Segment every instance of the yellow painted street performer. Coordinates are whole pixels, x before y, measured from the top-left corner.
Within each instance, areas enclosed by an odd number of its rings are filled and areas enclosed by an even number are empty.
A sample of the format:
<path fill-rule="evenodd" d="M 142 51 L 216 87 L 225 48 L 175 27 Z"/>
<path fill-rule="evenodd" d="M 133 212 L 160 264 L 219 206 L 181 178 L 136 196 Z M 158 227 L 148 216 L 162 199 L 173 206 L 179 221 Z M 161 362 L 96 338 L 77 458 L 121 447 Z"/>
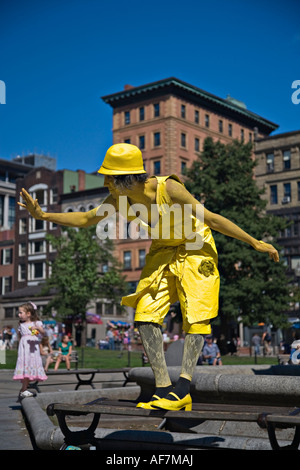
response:
<path fill-rule="evenodd" d="M 210 320 L 218 315 L 219 277 L 217 265 L 217 252 L 211 229 L 249 244 L 257 251 L 267 253 L 275 262 L 279 261 L 278 251 L 271 245 L 255 239 L 229 220 L 217 214 L 210 212 L 191 195 L 177 176 L 149 177 L 144 169 L 141 151 L 134 145 L 119 143 L 109 148 L 99 172 L 105 175 L 104 185 L 108 187 L 110 194 L 100 206 L 88 212 L 56 213 L 45 213 L 40 207 L 37 200 L 33 200 L 24 188 L 21 193 L 24 203 L 18 204 L 26 208 L 34 218 L 72 227 L 85 227 L 104 222 L 110 207 L 115 212 L 119 212 L 130 221 L 134 221 L 150 235 L 152 243 L 136 292 L 123 298 L 121 304 L 135 308 L 135 321 L 139 330 L 143 345 L 154 374 L 156 390 L 149 403 L 138 403 L 138 407 L 150 409 L 162 408 L 168 410 L 191 410 L 192 404 L 190 385 L 196 364 L 204 342 L 203 335 L 211 333 Z M 161 326 L 170 306 L 179 300 L 181 306 L 185 336 L 184 349 L 180 377 L 174 388 L 169 377 L 164 355 Z"/>

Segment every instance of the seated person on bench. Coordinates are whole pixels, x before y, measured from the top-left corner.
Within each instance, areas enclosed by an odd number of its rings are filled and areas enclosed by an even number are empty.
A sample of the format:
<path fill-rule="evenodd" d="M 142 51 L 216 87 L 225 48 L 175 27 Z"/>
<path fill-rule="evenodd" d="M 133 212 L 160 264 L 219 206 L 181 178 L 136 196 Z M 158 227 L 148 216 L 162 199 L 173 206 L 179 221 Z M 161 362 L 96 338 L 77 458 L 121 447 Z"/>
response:
<path fill-rule="evenodd" d="M 61 361 L 65 361 L 67 369 L 70 370 L 70 359 L 72 351 L 72 343 L 67 335 L 64 335 L 62 339 L 61 343 L 59 343 L 59 354 L 55 365 L 54 370 L 57 370 L 61 362 Z"/>

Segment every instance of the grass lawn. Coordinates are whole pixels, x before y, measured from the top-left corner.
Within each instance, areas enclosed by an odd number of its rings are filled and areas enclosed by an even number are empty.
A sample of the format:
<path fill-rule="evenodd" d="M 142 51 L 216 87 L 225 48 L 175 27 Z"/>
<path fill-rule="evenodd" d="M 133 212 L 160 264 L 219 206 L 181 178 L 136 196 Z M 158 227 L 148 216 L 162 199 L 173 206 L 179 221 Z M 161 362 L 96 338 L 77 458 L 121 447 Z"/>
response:
<path fill-rule="evenodd" d="M 75 348 L 78 352 L 79 359 L 78 368 L 111 368 L 134 367 L 141 367 L 142 365 L 141 352 L 131 352 L 129 356 L 127 351 L 118 351 L 102 350 L 89 347 L 84 348 Z M 17 350 L 5 350 L 5 363 L 0 365 L 0 369 L 14 369 L 17 361 Z M 50 369 L 54 367 L 54 363 L 50 365 Z M 64 363 L 61 367 L 62 369 L 65 365 Z"/>
<path fill-rule="evenodd" d="M 254 364 L 261 365 L 278 365 L 277 355 L 272 357 L 257 356 L 256 363 L 255 361 L 255 357 L 253 356 L 237 356 L 225 355 L 227 356 L 222 356 L 222 361 L 223 365 L 256 365 Z"/>
<path fill-rule="evenodd" d="M 102 350 L 89 347 L 84 348 L 77 348 L 79 359 L 78 368 L 110 368 L 133 367 L 141 367 L 142 365 L 141 352 L 132 351 L 129 355 L 127 351 L 118 351 Z M 255 356 L 222 356 L 223 365 L 255 365 Z M 5 353 L 5 363 L 0 365 L 0 369 L 14 369 L 17 361 L 17 350 L 7 350 Z M 268 357 L 258 356 L 257 359 L 256 364 L 261 365 L 277 365 L 277 357 Z M 54 364 L 50 366 L 53 368 Z"/>

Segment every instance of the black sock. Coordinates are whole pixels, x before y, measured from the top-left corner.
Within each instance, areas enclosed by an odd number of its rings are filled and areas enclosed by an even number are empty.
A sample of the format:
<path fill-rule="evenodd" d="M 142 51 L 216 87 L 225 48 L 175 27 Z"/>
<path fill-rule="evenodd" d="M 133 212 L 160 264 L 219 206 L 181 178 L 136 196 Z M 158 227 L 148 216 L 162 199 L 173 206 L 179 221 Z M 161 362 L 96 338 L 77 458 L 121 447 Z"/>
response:
<path fill-rule="evenodd" d="M 175 387 L 172 391 L 173 392 L 181 399 L 185 397 L 190 391 L 190 380 L 187 379 L 183 377 L 179 377 L 179 379 Z M 169 399 L 173 401 L 177 400 L 176 399 L 173 395 L 169 395 L 168 398 Z"/>
<path fill-rule="evenodd" d="M 155 391 L 154 395 L 156 395 L 161 398 L 164 398 L 171 390 L 172 392 L 173 386 L 171 385 L 164 387 L 157 387 Z"/>

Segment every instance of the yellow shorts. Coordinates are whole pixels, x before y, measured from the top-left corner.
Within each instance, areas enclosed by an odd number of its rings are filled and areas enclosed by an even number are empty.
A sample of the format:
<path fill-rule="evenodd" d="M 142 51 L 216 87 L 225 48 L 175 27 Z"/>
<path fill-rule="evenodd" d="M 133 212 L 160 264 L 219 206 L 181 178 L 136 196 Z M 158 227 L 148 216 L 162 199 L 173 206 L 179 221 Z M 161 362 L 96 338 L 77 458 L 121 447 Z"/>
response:
<path fill-rule="evenodd" d="M 179 300 L 183 319 L 183 329 L 186 333 L 195 334 L 210 334 L 211 330 L 210 319 L 202 321 L 190 323 L 188 322 L 186 312 L 187 303 L 185 294 L 178 277 L 166 268 L 163 275 L 157 292 L 154 299 L 150 293 L 151 292 L 146 292 L 138 302 L 135 314 L 135 321 L 158 323 L 162 326 L 164 318 L 169 311 L 171 305 Z"/>

